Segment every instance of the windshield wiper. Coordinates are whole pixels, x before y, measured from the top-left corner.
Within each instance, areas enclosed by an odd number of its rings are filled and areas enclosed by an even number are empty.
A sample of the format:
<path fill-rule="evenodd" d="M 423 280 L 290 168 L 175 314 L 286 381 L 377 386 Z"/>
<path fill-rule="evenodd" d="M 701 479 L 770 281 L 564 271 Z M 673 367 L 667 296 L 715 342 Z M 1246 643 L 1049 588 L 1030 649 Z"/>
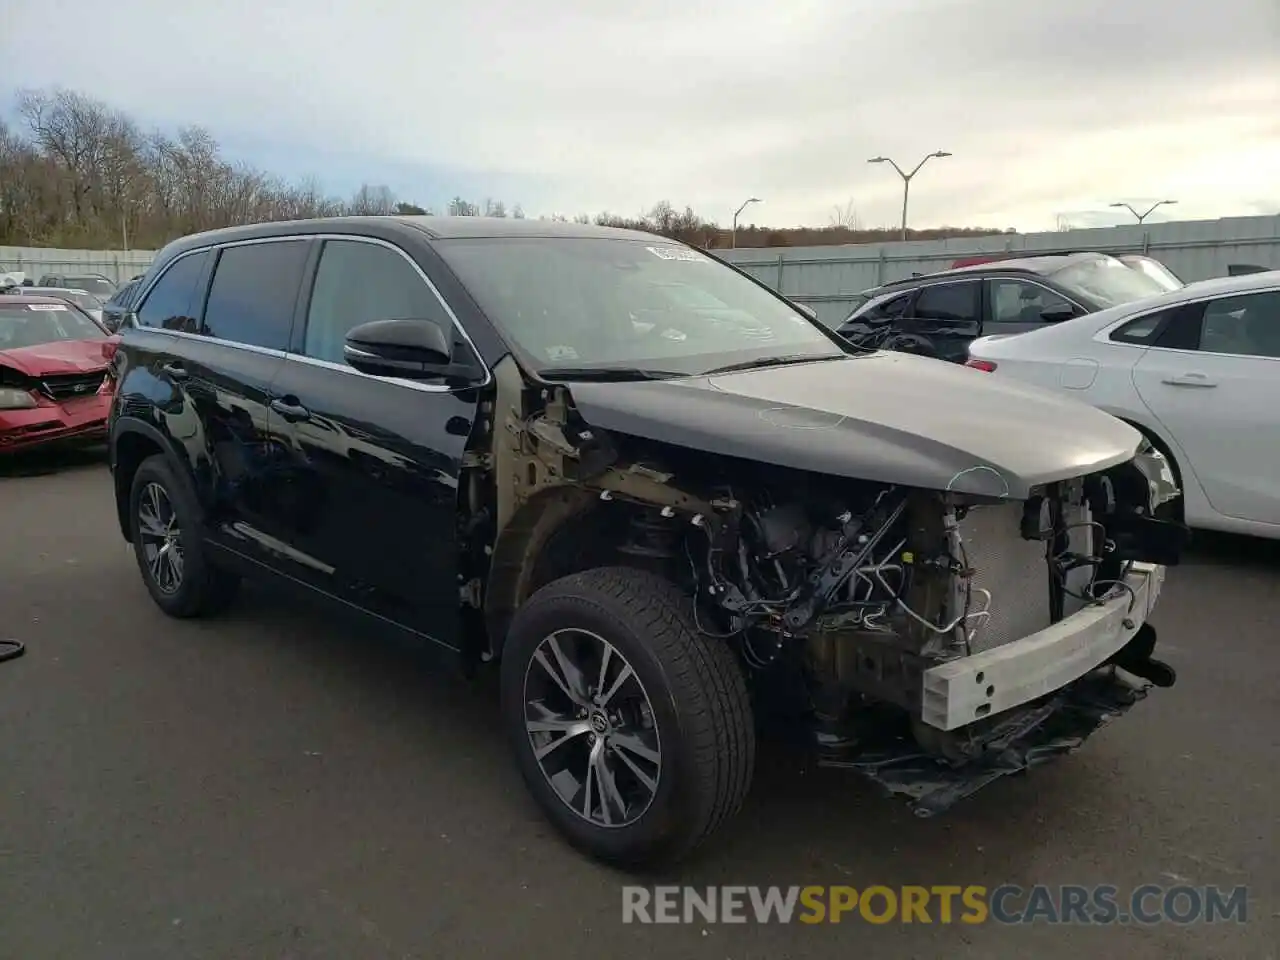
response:
<path fill-rule="evenodd" d="M 606 382 L 616 382 L 644 380 L 657 380 L 691 376 L 684 372 L 634 367 L 556 367 L 539 370 L 537 375 L 544 380 L 572 380 Z"/>
<path fill-rule="evenodd" d="M 774 366 L 787 365 L 805 362 L 815 362 L 845 358 L 847 353 L 815 355 L 810 354 L 782 355 L 735 363 L 711 369 L 703 372 L 703 376 Z"/>

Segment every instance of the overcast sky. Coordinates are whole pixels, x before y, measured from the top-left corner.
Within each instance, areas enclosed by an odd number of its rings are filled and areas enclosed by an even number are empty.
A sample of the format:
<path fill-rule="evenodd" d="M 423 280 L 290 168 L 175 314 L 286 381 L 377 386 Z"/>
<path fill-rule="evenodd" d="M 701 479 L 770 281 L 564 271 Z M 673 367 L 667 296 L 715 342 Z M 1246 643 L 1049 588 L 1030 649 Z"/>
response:
<path fill-rule="evenodd" d="M 1079 227 L 1124 221 L 1111 201 L 1180 200 L 1151 219 L 1280 213 L 1280 0 L 434 0 L 225 0 L 179 3 L 168 0 L 3 0 L 17 27 L 0 32 L 0 61 L 7 86 L 68 86 L 104 100 L 150 125 L 202 124 L 236 157 L 290 177 L 314 175 L 334 194 L 348 194 L 363 180 L 390 186 L 398 197 L 437 207 L 454 194 L 522 203 L 529 214 L 612 211 L 632 214 L 664 198 L 726 224 L 743 198 L 763 199 L 744 219 L 773 225 L 822 224 L 850 200 L 868 227 L 897 223 L 902 183 L 887 165 L 867 165 L 867 158 L 886 153 L 907 169 L 934 149 L 955 154 L 929 163 L 912 185 L 910 223 L 1052 229 L 1060 215 Z"/>

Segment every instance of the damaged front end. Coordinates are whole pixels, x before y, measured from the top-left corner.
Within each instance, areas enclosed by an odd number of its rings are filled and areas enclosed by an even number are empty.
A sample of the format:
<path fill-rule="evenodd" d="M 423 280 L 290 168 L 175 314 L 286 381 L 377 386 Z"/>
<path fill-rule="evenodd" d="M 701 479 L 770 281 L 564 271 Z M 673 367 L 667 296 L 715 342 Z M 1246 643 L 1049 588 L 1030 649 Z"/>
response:
<path fill-rule="evenodd" d="M 1149 685 L 1170 686 L 1174 671 L 1152 658 L 1156 633 L 1146 621 L 1169 565 L 1178 563 L 1187 528 L 1159 516 L 1179 493 L 1164 457 L 1145 444 L 1130 460 L 1099 472 L 1038 485 L 1025 500 L 833 477 L 608 433 L 583 421 L 563 387 L 534 393 L 499 378 L 499 419 L 483 468 L 493 473 L 497 499 L 483 510 L 497 517 L 491 561 L 471 595 L 481 596 L 493 638 L 525 596 L 554 577 L 591 565 L 625 562 L 658 570 L 695 598 L 699 629 L 734 646 L 762 709 L 799 701 L 822 763 L 856 769 L 893 793 L 906 795 L 921 816 L 935 814 L 994 779 L 1073 749 L 1103 724 L 1143 697 Z"/>

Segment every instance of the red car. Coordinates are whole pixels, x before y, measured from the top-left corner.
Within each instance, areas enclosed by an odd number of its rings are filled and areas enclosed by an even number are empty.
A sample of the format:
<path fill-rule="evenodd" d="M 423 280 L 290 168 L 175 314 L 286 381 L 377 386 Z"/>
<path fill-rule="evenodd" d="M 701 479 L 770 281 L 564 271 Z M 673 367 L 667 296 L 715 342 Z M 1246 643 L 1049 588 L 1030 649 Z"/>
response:
<path fill-rule="evenodd" d="M 89 315 L 62 300 L 49 297 L 12 297 L 0 295 L 0 456 L 52 442 L 93 442 L 105 440 L 106 422 L 115 386 L 110 364 L 118 341 Z"/>

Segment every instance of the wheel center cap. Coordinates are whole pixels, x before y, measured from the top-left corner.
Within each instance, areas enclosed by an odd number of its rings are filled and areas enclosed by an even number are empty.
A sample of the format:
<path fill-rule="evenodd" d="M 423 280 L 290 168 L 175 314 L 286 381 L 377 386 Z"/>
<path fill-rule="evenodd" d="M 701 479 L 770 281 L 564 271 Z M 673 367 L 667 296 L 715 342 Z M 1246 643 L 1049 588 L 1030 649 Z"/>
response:
<path fill-rule="evenodd" d="M 589 723 L 593 731 L 597 734 L 602 735 L 609 731 L 610 725 L 608 719 L 602 711 L 594 711 L 590 717 Z"/>

